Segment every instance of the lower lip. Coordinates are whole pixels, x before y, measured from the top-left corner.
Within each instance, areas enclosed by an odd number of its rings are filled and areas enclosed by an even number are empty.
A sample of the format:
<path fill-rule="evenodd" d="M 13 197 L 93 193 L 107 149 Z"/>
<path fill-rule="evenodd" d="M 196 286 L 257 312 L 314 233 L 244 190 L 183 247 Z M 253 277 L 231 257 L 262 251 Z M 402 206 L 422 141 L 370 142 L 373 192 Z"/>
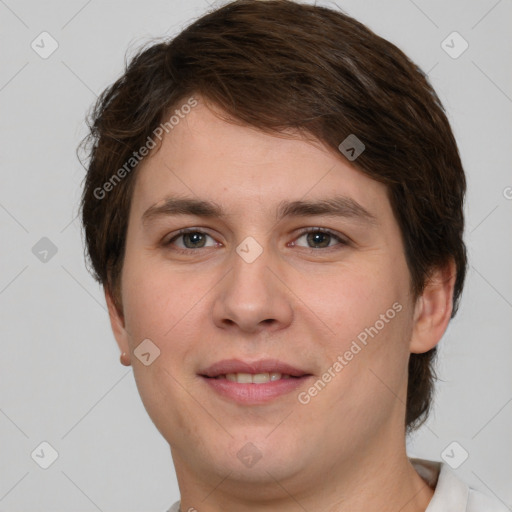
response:
<path fill-rule="evenodd" d="M 200 376 L 214 391 L 223 396 L 242 404 L 253 404 L 251 405 L 263 404 L 293 391 L 302 386 L 312 376 L 305 376 L 297 378 L 290 378 L 277 380 L 259 384 L 249 383 L 241 383 L 230 381 L 226 379 L 209 378 Z"/>

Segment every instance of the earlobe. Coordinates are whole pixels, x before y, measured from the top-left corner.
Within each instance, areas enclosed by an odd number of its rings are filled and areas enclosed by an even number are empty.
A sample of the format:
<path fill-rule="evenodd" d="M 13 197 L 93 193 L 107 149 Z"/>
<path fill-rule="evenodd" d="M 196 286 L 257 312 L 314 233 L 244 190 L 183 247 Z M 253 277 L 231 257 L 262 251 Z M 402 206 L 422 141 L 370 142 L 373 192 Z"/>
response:
<path fill-rule="evenodd" d="M 410 353 L 424 353 L 436 346 L 445 332 L 451 317 L 453 306 L 453 294 L 456 276 L 456 267 L 454 262 L 451 261 L 445 265 L 434 270 L 432 274 L 426 283 L 425 288 L 422 294 L 418 299 L 415 306 L 413 330 L 410 345 Z"/>
<path fill-rule="evenodd" d="M 121 352 L 124 353 L 130 354 L 130 350 L 128 340 L 128 335 L 126 330 L 124 317 L 115 304 L 112 294 L 108 288 L 109 287 L 104 286 L 104 292 L 110 320 L 112 330 L 117 343 Z"/>

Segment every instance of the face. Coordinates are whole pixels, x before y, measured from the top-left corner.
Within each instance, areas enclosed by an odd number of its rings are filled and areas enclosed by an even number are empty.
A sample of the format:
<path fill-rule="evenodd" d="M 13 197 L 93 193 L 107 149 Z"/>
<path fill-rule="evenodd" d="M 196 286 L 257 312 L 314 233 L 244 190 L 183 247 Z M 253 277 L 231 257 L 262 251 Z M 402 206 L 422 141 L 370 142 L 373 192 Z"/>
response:
<path fill-rule="evenodd" d="M 383 185 L 354 169 L 344 157 L 315 142 L 266 134 L 254 129 L 225 122 L 201 102 L 165 136 L 159 150 L 145 159 L 139 169 L 129 217 L 124 265 L 121 278 L 123 317 L 117 317 L 110 306 L 115 335 L 122 351 L 129 352 L 138 389 L 151 419 L 170 445 L 178 474 L 218 482 L 218 476 L 229 473 L 240 482 L 311 481 L 315 474 L 327 480 L 326 471 L 363 461 L 370 453 L 390 451 L 403 443 L 407 368 L 417 315 L 410 293 L 410 281 L 401 236 Z M 275 379 L 265 383 L 243 383 L 247 375 L 224 377 L 227 373 L 260 374 L 255 380 Z M 222 367 L 211 365 L 226 360 L 236 360 Z"/>

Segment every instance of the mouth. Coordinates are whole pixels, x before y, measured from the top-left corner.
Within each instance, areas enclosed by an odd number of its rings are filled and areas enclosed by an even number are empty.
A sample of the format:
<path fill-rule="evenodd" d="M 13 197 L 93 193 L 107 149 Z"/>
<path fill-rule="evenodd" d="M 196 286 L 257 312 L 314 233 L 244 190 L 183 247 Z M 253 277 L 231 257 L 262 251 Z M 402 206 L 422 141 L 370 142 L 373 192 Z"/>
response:
<path fill-rule="evenodd" d="M 314 375 L 284 362 L 273 360 L 263 360 L 252 362 L 246 362 L 235 359 L 222 360 L 199 372 L 199 375 L 209 387 L 213 391 L 225 399 L 246 405 L 254 405 L 263 404 L 289 393 L 301 386 Z"/>

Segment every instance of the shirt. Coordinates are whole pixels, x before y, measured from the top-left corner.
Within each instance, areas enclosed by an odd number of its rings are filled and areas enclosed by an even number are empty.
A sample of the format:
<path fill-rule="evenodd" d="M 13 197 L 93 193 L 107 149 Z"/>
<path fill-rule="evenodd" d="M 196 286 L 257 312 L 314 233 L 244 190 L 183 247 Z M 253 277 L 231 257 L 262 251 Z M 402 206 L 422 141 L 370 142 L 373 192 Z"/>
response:
<path fill-rule="evenodd" d="M 434 488 L 434 493 L 425 512 L 511 512 L 508 508 L 498 500 L 470 487 L 462 480 L 455 473 L 448 464 L 440 462 L 414 458 L 410 458 L 411 463 L 420 476 L 430 487 Z M 167 512 L 179 512 L 180 503 L 178 500 Z"/>

